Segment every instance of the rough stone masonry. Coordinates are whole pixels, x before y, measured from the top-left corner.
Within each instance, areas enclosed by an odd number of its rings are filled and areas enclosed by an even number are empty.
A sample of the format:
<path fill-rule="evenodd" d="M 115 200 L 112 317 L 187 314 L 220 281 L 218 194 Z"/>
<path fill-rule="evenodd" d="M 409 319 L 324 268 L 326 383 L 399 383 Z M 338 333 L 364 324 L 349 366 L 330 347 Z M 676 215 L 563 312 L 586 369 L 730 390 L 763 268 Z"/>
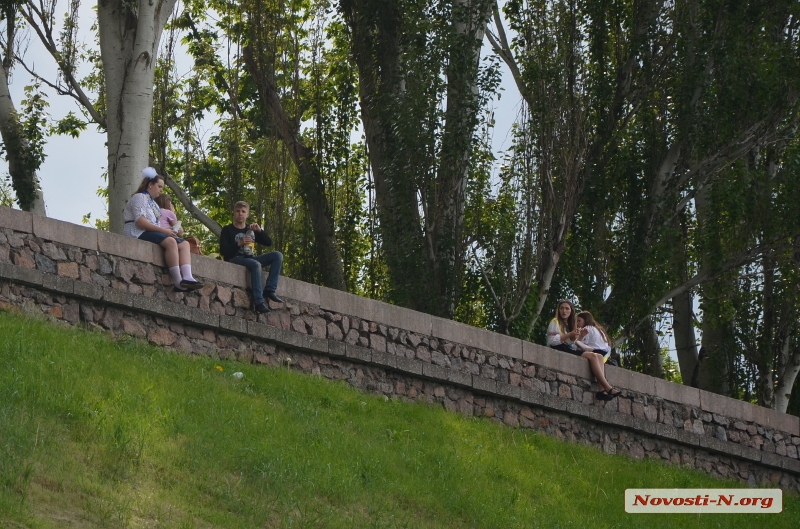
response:
<path fill-rule="evenodd" d="M 0 207 L 0 309 L 17 310 L 119 335 L 128 335 L 190 354 L 211 355 L 245 362 L 294 368 L 315 376 L 344 381 L 358 388 L 391 397 L 440 405 L 458 414 L 488 418 L 514 428 L 531 428 L 570 442 L 577 442 L 636 459 L 651 458 L 760 486 L 770 485 L 800 494 L 800 419 L 729 398 L 608 366 L 608 381 L 623 390 L 624 396 L 607 403 L 594 399 L 596 388 L 585 360 L 527 342 L 330 289 L 283 278 L 278 293 L 288 302 L 271 304 L 273 311 L 261 316 L 249 310 L 246 276 L 242 267 L 194 255 L 194 272 L 207 283 L 201 291 L 186 293 L 173 293 L 160 249 L 150 243 Z"/>

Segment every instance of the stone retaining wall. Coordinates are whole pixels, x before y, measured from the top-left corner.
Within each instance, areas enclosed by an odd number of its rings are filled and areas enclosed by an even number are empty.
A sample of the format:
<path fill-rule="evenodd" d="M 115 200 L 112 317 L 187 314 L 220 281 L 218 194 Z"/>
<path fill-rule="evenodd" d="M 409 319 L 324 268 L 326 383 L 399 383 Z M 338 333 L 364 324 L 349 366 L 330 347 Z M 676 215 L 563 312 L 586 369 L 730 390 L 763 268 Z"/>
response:
<path fill-rule="evenodd" d="M 288 302 L 271 305 L 274 310 L 265 316 L 251 312 L 244 267 L 193 255 L 194 275 L 206 281 L 205 289 L 189 293 L 174 293 L 159 247 L 149 243 L 0 207 L 0 307 L 14 307 L 30 313 L 144 339 L 179 350 L 272 365 L 282 364 L 394 398 L 435 402 L 461 414 L 489 417 L 512 427 L 534 428 L 563 439 L 591 444 L 609 453 L 623 453 L 637 459 L 648 457 L 697 468 L 717 476 L 734 477 L 752 485 L 771 484 L 800 493 L 800 419 L 729 398 L 609 366 L 606 373 L 610 383 L 623 390 L 623 397 L 607 402 L 597 401 L 587 361 L 525 341 L 283 277 L 277 293 Z"/>

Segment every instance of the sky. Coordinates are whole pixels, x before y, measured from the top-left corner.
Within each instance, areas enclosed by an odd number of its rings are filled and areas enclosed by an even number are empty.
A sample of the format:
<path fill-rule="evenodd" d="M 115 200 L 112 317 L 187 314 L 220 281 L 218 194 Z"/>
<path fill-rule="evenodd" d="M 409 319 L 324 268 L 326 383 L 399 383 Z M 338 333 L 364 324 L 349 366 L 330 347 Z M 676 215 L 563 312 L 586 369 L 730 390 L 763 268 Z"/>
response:
<path fill-rule="evenodd" d="M 45 200 L 48 217 L 81 225 L 84 215 L 90 214 L 92 226 L 95 219 L 107 217 L 105 201 L 97 193 L 98 189 L 106 186 L 104 175 L 107 165 L 107 152 L 105 146 L 105 134 L 98 132 L 96 126 L 91 126 L 77 138 L 66 136 L 50 136 L 45 147 L 46 158 L 38 173 Z M 521 98 L 511 75 L 505 64 L 501 62 L 500 98 L 494 101 L 494 112 L 495 124 L 492 140 L 495 156 L 500 159 L 503 151 L 511 146 L 511 128 L 521 105 Z M 29 32 L 25 57 L 26 63 L 50 81 L 55 81 L 57 70 L 54 61 L 39 42 L 34 33 Z M 49 94 L 49 112 L 54 119 L 59 119 L 71 111 L 80 114 L 79 105 L 72 98 L 58 95 L 44 85 L 43 90 Z M 85 2 L 81 5 L 78 40 L 93 45 L 95 36 L 88 31 L 95 19 L 94 4 Z M 32 82 L 31 77 L 18 65 L 12 73 L 10 89 L 15 104 L 19 110 L 24 94 L 24 88 Z M 179 73 L 185 73 L 192 68 L 191 60 L 179 51 L 176 61 Z M 674 342 L 670 334 L 666 341 L 674 358 Z M 490 52 L 490 44 L 485 40 L 483 50 L 484 56 Z M 89 70 L 79 71 L 79 78 L 87 74 Z M 1 171 L 7 172 L 7 167 Z"/>
<path fill-rule="evenodd" d="M 50 136 L 45 146 L 46 157 L 38 173 L 45 201 L 48 217 L 81 225 L 84 215 L 90 214 L 92 220 L 107 217 L 105 201 L 97 195 L 97 189 L 106 186 L 104 175 L 107 165 L 107 152 L 105 146 L 105 134 L 98 132 L 96 126 L 91 126 L 77 138 L 66 136 Z M 495 103 L 495 118 L 496 124 L 493 135 L 493 143 L 496 155 L 511 145 L 510 130 L 517 113 L 521 99 L 508 69 L 503 65 L 502 97 Z M 52 82 L 57 79 L 57 69 L 54 61 L 41 44 L 33 31 L 28 32 L 25 62 L 43 77 Z M 74 99 L 57 94 L 43 84 L 41 89 L 48 94 L 49 112 L 53 119 L 60 119 L 72 110 L 80 116 L 80 107 Z M 80 9 L 78 40 L 86 44 L 94 44 L 94 35 L 88 31 L 95 19 L 94 3 L 82 2 Z M 9 81 L 11 94 L 18 111 L 24 96 L 24 88 L 32 83 L 32 77 L 20 66 L 16 66 Z M 185 54 L 179 54 L 176 60 L 180 74 L 192 68 L 191 62 Z M 60 13 L 65 11 L 67 4 L 62 2 L 63 7 L 56 9 L 56 20 L 62 20 Z M 83 71 L 79 71 L 78 78 L 85 76 L 88 72 L 85 66 Z M 488 40 L 483 49 L 485 54 L 489 49 Z M 1 171 L 7 174 L 7 166 Z"/>

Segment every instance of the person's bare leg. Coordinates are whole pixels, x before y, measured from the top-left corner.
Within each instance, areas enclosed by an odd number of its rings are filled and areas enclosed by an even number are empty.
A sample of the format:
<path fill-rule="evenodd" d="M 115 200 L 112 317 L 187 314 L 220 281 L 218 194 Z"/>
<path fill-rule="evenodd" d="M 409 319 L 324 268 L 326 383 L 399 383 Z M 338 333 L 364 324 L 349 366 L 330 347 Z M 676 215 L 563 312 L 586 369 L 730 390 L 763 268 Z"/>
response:
<path fill-rule="evenodd" d="M 581 356 L 585 358 L 589 361 L 590 368 L 602 390 L 607 391 L 611 390 L 612 386 L 609 384 L 604 375 L 604 367 L 603 358 L 600 354 L 588 351 L 584 351 Z"/>
<path fill-rule="evenodd" d="M 175 266 L 179 266 L 179 259 L 178 246 L 175 239 L 171 237 L 168 237 L 162 241 L 160 245 L 164 250 L 164 256 L 167 267 L 170 268 Z"/>
<path fill-rule="evenodd" d="M 191 259 L 190 246 L 187 241 L 180 242 L 182 243 L 177 244 L 178 260 L 179 265 L 191 264 Z"/>

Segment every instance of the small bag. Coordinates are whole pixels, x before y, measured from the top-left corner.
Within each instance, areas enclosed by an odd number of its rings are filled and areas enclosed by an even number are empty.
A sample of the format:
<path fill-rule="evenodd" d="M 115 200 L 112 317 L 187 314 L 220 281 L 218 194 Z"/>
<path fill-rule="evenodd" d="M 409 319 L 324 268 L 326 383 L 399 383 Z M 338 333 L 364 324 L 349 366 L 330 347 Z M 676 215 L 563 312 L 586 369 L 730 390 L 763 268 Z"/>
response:
<path fill-rule="evenodd" d="M 190 249 L 190 253 L 198 255 L 203 255 L 201 244 L 199 239 L 195 237 L 186 237 L 185 240 L 189 243 Z"/>

